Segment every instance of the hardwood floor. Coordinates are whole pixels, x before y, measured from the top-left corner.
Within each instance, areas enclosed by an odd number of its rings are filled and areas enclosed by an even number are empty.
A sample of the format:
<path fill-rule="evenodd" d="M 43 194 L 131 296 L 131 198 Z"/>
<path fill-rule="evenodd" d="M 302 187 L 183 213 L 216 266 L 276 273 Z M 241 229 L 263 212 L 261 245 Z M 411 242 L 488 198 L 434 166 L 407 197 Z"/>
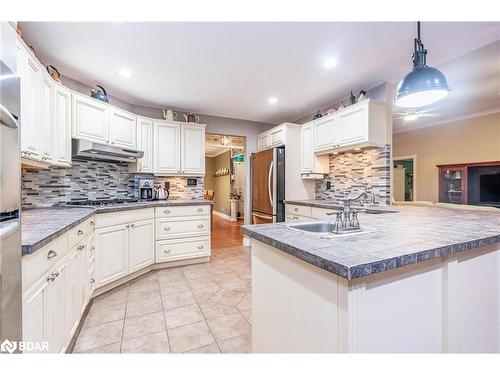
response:
<path fill-rule="evenodd" d="M 211 234 L 212 238 L 211 242 L 213 250 L 235 246 L 242 246 L 243 236 L 240 231 L 240 228 L 243 223 L 243 220 L 239 220 L 235 222 L 231 222 L 217 216 L 214 216 L 213 221 L 213 228 Z"/>

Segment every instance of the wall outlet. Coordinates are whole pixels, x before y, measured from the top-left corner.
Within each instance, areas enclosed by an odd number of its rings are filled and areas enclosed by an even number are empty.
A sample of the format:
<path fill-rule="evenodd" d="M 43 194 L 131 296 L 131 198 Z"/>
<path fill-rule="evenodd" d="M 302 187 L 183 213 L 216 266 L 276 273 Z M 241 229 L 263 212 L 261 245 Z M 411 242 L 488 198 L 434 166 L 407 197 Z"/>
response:
<path fill-rule="evenodd" d="M 329 190 L 331 189 L 331 181 L 327 181 L 326 184 L 326 189 Z"/>

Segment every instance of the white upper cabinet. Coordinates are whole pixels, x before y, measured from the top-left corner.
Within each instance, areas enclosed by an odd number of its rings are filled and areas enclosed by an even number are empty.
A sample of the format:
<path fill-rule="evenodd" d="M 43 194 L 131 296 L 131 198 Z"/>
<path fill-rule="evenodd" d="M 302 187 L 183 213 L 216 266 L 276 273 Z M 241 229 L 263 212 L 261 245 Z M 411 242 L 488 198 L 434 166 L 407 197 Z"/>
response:
<path fill-rule="evenodd" d="M 138 160 L 137 163 L 131 165 L 131 171 L 136 172 L 142 172 L 153 173 L 153 121 L 150 119 L 141 117 L 137 117 L 137 149 L 144 152 L 143 157 Z"/>
<path fill-rule="evenodd" d="M 313 122 L 314 134 L 314 151 L 316 152 L 330 149 L 334 147 L 338 143 L 339 133 L 339 123 L 337 117 L 329 115 L 331 116 L 326 116 Z"/>
<path fill-rule="evenodd" d="M 269 142 L 271 147 L 276 147 L 282 145 L 284 145 L 286 140 L 286 126 L 281 126 L 269 132 Z"/>
<path fill-rule="evenodd" d="M 368 106 L 357 106 L 354 108 L 348 108 L 341 112 L 338 117 L 339 125 L 339 137 L 338 144 L 345 145 L 368 141 L 368 125 Z"/>
<path fill-rule="evenodd" d="M 117 145 L 134 149 L 136 148 L 136 116 L 128 112 L 115 108 L 111 108 L 109 116 L 110 137 L 109 142 L 114 145 Z"/>
<path fill-rule="evenodd" d="M 177 174 L 181 173 L 181 163 L 180 159 L 181 155 L 181 129 L 180 124 L 163 121 L 154 121 L 154 172 L 158 174 Z"/>
<path fill-rule="evenodd" d="M 54 87 L 55 85 L 53 80 L 49 75 L 42 71 L 39 77 L 40 77 L 40 129 L 41 132 L 40 137 L 42 161 L 52 163 L 54 159 L 54 141 L 55 143 L 54 135 L 56 131 L 53 113 L 54 107 Z"/>
<path fill-rule="evenodd" d="M 186 124 L 181 127 L 182 150 L 181 167 L 181 172 L 184 174 L 203 175 L 205 172 L 205 125 L 190 125 Z"/>
<path fill-rule="evenodd" d="M 109 138 L 109 114 L 108 105 L 105 103 L 92 98 L 74 93 L 73 96 L 72 119 L 72 136 L 75 138 L 79 138 L 86 139 L 103 143 L 107 143 Z"/>
<path fill-rule="evenodd" d="M 129 251 L 130 267 L 129 272 L 132 273 L 149 265 L 154 263 L 155 259 L 155 223 L 154 219 L 150 219 L 143 221 L 137 222 L 130 224 L 129 237 Z"/>
<path fill-rule="evenodd" d="M 300 127 L 301 126 L 296 124 L 290 123 L 283 123 L 264 132 L 258 135 L 257 142 L 257 150 L 260 151 L 270 148 L 278 147 L 287 145 L 287 139 L 294 136 Z M 296 131 L 290 130 L 292 129 L 296 129 Z M 298 135 L 296 135 L 296 136 L 298 140 Z"/>
<path fill-rule="evenodd" d="M 54 137 L 54 163 L 59 166 L 71 166 L 71 92 L 63 86 L 58 84 L 55 85 L 54 104 L 54 114 L 53 119 L 55 128 Z"/>
<path fill-rule="evenodd" d="M 267 149 L 270 145 L 270 137 L 268 133 L 264 133 L 264 134 L 259 135 L 257 141 L 257 150 L 259 151 Z"/>
<path fill-rule="evenodd" d="M 313 172 L 314 168 L 314 161 L 313 138 L 313 127 L 311 123 L 301 127 L 301 165 L 302 173 L 307 173 Z"/>

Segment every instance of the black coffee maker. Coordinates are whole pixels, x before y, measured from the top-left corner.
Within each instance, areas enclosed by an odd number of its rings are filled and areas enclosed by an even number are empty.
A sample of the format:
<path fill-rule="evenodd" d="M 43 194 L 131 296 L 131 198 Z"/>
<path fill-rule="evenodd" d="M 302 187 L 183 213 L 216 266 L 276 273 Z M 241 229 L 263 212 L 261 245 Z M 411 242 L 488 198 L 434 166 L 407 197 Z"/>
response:
<path fill-rule="evenodd" d="M 153 190 L 154 180 L 152 179 L 140 179 L 139 182 L 139 199 L 149 200 L 153 199 Z"/>

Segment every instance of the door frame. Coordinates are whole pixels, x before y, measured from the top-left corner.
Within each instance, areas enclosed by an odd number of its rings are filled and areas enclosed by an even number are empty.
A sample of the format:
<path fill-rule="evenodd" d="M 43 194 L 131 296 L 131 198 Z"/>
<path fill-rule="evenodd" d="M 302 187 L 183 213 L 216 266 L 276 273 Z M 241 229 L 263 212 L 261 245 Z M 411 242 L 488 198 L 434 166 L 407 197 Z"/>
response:
<path fill-rule="evenodd" d="M 394 162 L 398 160 L 412 160 L 413 162 L 413 182 L 412 180 L 413 194 L 412 201 L 417 201 L 417 155 L 411 155 L 407 156 L 402 156 L 394 157 L 392 158 L 392 162 L 393 162 L 391 167 L 394 168 Z"/>

